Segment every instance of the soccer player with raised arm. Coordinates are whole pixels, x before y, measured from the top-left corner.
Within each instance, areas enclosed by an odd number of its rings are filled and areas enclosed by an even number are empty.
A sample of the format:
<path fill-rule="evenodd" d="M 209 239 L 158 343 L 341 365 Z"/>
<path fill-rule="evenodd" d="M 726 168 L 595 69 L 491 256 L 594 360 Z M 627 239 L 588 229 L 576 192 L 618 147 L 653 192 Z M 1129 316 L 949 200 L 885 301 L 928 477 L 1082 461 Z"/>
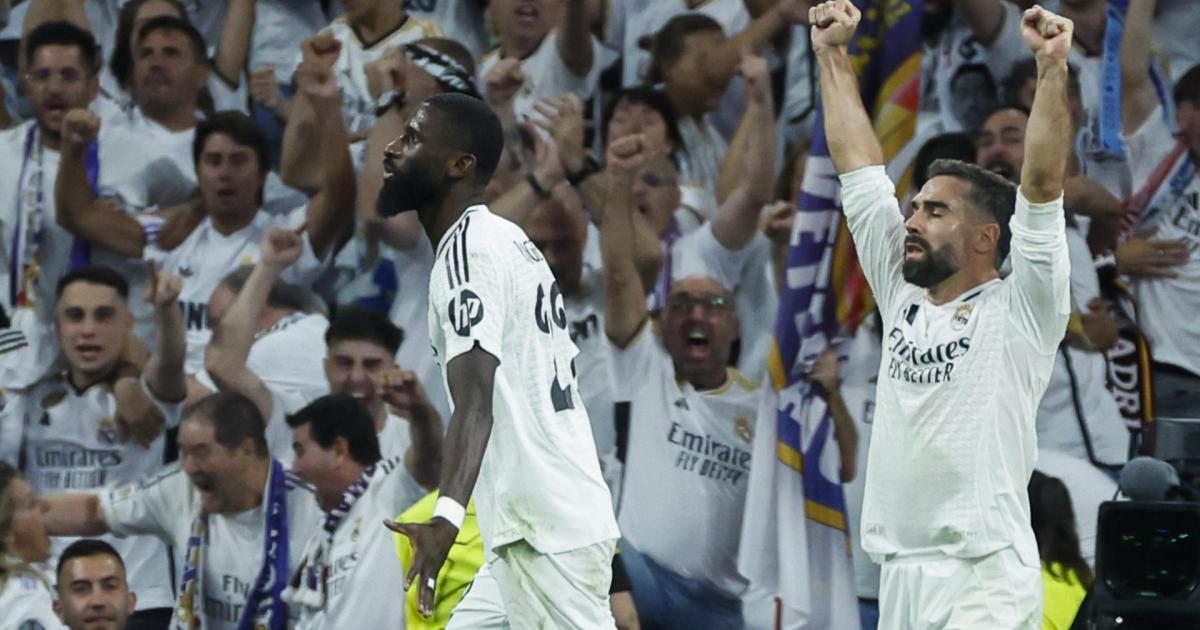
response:
<path fill-rule="evenodd" d="M 608 490 L 602 478 L 590 425 L 575 383 L 573 361 L 578 351 L 570 339 L 562 293 L 542 255 L 518 226 L 489 212 L 481 195 L 499 160 L 503 142 L 500 121 L 482 101 L 455 93 L 426 98 L 384 154 L 385 177 L 378 204 L 384 217 L 414 209 L 436 252 L 429 293 L 429 334 L 452 404 L 452 417 L 444 444 L 439 496 L 432 520 L 424 524 L 386 522 L 390 528 L 409 537 L 415 553 L 405 578 L 405 590 L 416 580 L 420 611 L 430 615 L 437 575 L 461 525 L 467 500 L 473 495 L 487 562 L 451 618 L 447 628 L 615 628 L 608 601 L 612 558 L 618 533 Z"/>
<path fill-rule="evenodd" d="M 862 523 L 862 546 L 881 567 L 880 603 L 881 629 L 981 628 L 1032 629 L 1040 627 L 1042 598 L 1038 551 L 1032 530 L 1026 486 L 1036 461 L 1035 415 L 1069 316 L 1069 268 L 1062 200 L 1062 184 L 1071 143 L 1066 87 L 1073 23 L 1036 6 L 1023 13 L 1022 33 L 1038 61 L 1037 89 L 1029 121 L 1019 188 L 983 169 L 956 161 L 936 161 L 905 222 L 883 164 L 883 154 L 861 101 L 848 46 L 861 15 L 849 0 L 832 0 L 810 10 L 811 40 L 819 62 L 826 135 L 841 182 L 844 211 L 862 265 L 881 311 L 885 335 L 877 392 L 874 432 L 868 460 Z M 1002 278 L 998 269 L 1008 255 L 1012 273 Z"/>

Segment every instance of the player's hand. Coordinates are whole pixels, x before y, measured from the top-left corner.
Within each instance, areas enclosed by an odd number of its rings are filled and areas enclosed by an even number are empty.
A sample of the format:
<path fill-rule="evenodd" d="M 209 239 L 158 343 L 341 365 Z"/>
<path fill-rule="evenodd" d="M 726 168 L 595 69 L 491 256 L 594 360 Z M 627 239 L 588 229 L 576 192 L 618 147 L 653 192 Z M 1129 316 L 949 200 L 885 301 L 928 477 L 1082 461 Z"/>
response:
<path fill-rule="evenodd" d="M 1072 45 L 1073 29 L 1073 22 L 1069 19 L 1051 12 L 1037 4 L 1023 12 L 1021 26 L 1021 34 L 1031 49 L 1035 56 L 1065 61 Z"/>
<path fill-rule="evenodd" d="M 741 57 L 737 70 L 738 74 L 742 77 L 746 84 L 746 92 L 752 101 L 760 105 L 772 103 L 771 84 L 768 65 L 766 60 L 748 48 L 742 48 Z"/>
<path fill-rule="evenodd" d="M 411 420 L 426 416 L 429 405 L 427 394 L 422 384 L 413 371 L 404 369 L 397 366 L 392 366 L 383 374 L 383 388 L 381 397 L 397 414 Z"/>
<path fill-rule="evenodd" d="M 1158 240 L 1150 238 L 1158 231 L 1156 226 L 1127 240 L 1118 247 L 1115 253 L 1116 265 L 1119 273 L 1124 274 L 1154 277 L 1177 278 L 1179 273 L 1173 269 L 1189 261 L 1189 251 L 1187 245 L 1181 240 Z"/>
<path fill-rule="evenodd" d="M 158 308 L 173 307 L 176 303 L 182 288 L 182 278 L 176 275 L 159 269 L 156 262 L 149 261 L 149 279 L 144 297 L 146 302 Z"/>
<path fill-rule="evenodd" d="M 1089 344 L 1099 352 L 1106 352 L 1116 345 L 1119 338 L 1119 329 L 1116 322 L 1109 313 L 1103 301 L 1099 298 L 1093 298 L 1087 305 L 1087 311 L 1080 313 L 1080 320 Z"/>
<path fill-rule="evenodd" d="M 61 139 L 67 149 L 82 150 L 95 141 L 98 136 L 101 124 L 100 118 L 94 113 L 87 109 L 78 108 L 70 111 L 64 117 L 62 122 Z"/>
<path fill-rule="evenodd" d="M 561 163 L 565 173 L 577 173 L 582 169 L 586 155 L 586 149 L 584 143 L 586 125 L 583 115 L 583 102 L 572 93 L 561 97 L 544 99 L 535 104 L 534 109 L 538 116 L 532 119 L 533 123 L 547 134 L 554 144 L 554 149 Z"/>
<path fill-rule="evenodd" d="M 252 99 L 270 111 L 278 113 L 282 110 L 283 102 L 283 97 L 280 91 L 273 66 L 268 65 L 250 74 L 248 84 L 249 91 Z"/>
<path fill-rule="evenodd" d="M 301 44 L 302 62 L 311 62 L 331 70 L 340 55 L 342 44 L 330 32 L 324 32 L 306 40 Z"/>
<path fill-rule="evenodd" d="M 639 133 L 626 136 L 612 141 L 609 145 L 606 161 L 610 171 L 619 174 L 633 174 L 643 166 L 649 157 L 649 151 L 647 143 L 643 135 Z"/>
<path fill-rule="evenodd" d="M 418 587 L 418 608 L 422 615 L 427 618 L 433 615 L 436 583 L 437 576 L 458 533 L 457 529 L 443 518 L 436 518 L 426 523 L 401 523 L 388 520 L 384 521 L 385 526 L 394 532 L 407 536 L 412 547 L 412 562 L 404 578 L 403 587 L 405 593 L 415 582 Z"/>
<path fill-rule="evenodd" d="M 764 207 L 763 211 L 760 217 L 760 228 L 766 237 L 774 244 L 786 246 L 790 244 L 791 235 L 797 211 L 795 204 L 785 201 L 777 201 Z"/>
<path fill-rule="evenodd" d="M 271 230 L 265 237 L 261 245 L 260 258 L 259 264 L 279 272 L 289 267 L 299 259 L 303 251 L 302 226 L 299 230 L 277 229 Z"/>
<path fill-rule="evenodd" d="M 499 110 L 510 106 L 517 93 L 525 83 L 527 78 L 521 67 L 519 60 L 511 58 L 506 58 L 497 62 L 484 78 L 484 82 L 487 104 L 494 109 Z"/>
<path fill-rule="evenodd" d="M 827 393 L 832 394 L 838 391 L 839 384 L 838 363 L 839 359 L 837 353 L 832 347 L 827 347 L 818 357 L 811 368 L 807 376 L 809 381 L 819 384 Z"/>
<path fill-rule="evenodd" d="M 849 0 L 829 0 L 809 9 L 810 34 L 812 46 L 815 51 L 846 46 L 853 35 L 861 18 L 861 11 Z"/>

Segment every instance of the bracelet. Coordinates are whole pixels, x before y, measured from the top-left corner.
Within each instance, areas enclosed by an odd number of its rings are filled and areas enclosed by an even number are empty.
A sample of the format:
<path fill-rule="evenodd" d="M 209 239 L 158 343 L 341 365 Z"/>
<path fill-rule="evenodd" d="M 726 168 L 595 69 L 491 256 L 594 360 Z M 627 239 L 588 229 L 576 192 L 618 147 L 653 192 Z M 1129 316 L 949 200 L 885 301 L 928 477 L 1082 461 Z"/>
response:
<path fill-rule="evenodd" d="M 527 180 L 537 197 L 541 199 L 547 199 L 551 194 L 538 182 L 534 173 L 530 172 L 527 176 Z"/>
<path fill-rule="evenodd" d="M 375 114 L 377 118 L 381 116 L 394 107 L 403 107 L 407 101 L 407 93 L 404 91 L 388 90 L 379 97 L 376 102 Z"/>
<path fill-rule="evenodd" d="M 601 164 L 590 154 L 585 157 L 583 164 L 579 170 L 574 173 L 567 174 L 566 181 L 573 187 L 577 187 L 580 183 L 602 170 Z"/>
<path fill-rule="evenodd" d="M 432 518 L 442 518 L 446 520 L 457 529 L 461 529 L 461 527 L 466 515 L 466 511 L 464 507 L 456 501 L 446 496 L 439 496 L 436 502 Z"/>

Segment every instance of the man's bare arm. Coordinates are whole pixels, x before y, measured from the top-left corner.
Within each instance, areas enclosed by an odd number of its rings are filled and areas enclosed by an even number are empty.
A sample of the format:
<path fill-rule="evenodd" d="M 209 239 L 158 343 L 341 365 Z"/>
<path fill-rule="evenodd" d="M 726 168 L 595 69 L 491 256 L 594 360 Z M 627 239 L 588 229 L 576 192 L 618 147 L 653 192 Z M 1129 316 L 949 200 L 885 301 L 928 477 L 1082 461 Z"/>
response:
<path fill-rule="evenodd" d="M 1120 47 L 1122 128 L 1125 134 L 1132 134 L 1138 130 L 1152 112 L 1157 104 L 1157 97 L 1150 78 L 1151 24 L 1157 0 L 1133 0 L 1129 5 L 1125 18 L 1124 30 Z"/>
<path fill-rule="evenodd" d="M 95 536 L 108 533 L 109 529 L 104 511 L 100 499 L 97 495 L 81 493 L 69 493 L 49 496 L 44 498 L 47 508 L 43 515 L 47 533 L 53 536 Z"/>
<path fill-rule="evenodd" d="M 610 179 L 604 219 L 600 226 L 600 241 L 605 291 L 605 328 L 609 341 L 619 349 L 627 346 L 643 325 L 647 316 L 645 304 L 645 289 L 634 260 L 634 230 L 632 215 L 636 212 L 632 205 L 632 180 L 637 168 L 647 157 L 643 139 L 639 134 L 615 140 L 609 147 L 608 156 Z"/>
<path fill-rule="evenodd" d="M 1022 192 L 1031 203 L 1043 203 L 1057 199 L 1062 195 L 1067 163 L 1072 147 L 1070 139 L 1071 122 L 1067 98 L 1067 54 L 1070 49 L 1073 26 L 1071 21 L 1036 7 L 1025 12 L 1022 22 L 1023 35 L 1032 46 L 1036 45 L 1037 78 L 1036 91 L 1027 127 L 1023 164 L 1020 183 Z"/>

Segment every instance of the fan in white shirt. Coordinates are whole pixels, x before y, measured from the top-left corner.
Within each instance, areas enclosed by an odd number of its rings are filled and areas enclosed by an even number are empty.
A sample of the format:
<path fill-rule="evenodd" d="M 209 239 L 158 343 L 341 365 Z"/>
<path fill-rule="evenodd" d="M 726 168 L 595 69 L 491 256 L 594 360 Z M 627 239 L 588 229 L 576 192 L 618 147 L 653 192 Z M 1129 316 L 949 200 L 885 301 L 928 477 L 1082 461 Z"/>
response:
<path fill-rule="evenodd" d="M 145 615 L 139 616 L 133 613 L 139 596 L 129 588 L 126 565 L 119 552 L 106 541 L 95 539 L 81 539 L 64 549 L 58 560 L 56 571 L 56 595 L 55 610 L 66 625 L 72 630 L 122 629 L 127 627 L 126 623 L 132 618 L 131 626 L 154 622 L 161 628 L 169 622 L 170 608 L 166 609 L 153 621 Z"/>
<path fill-rule="evenodd" d="M 441 418 L 429 403 L 415 374 L 397 367 L 392 359 L 401 343 L 403 334 L 382 314 L 347 306 L 340 308 L 325 334 L 326 355 L 324 367 L 330 393 L 351 395 L 362 403 L 374 421 L 384 458 L 403 457 L 404 470 L 396 474 L 406 478 L 409 490 L 404 496 L 411 504 L 436 485 L 437 463 L 441 456 Z M 284 416 L 296 411 L 283 388 L 272 384 L 268 375 L 255 374 L 247 363 L 257 322 L 262 319 L 270 291 L 280 274 L 301 257 L 302 239 L 292 231 L 277 230 L 268 234 L 261 245 L 262 257 L 219 322 L 204 359 L 209 374 L 221 390 L 238 392 L 253 400 L 263 417 L 268 419 L 267 434 L 272 453 L 287 450 L 291 442 Z M 408 432 L 404 431 L 406 421 L 390 414 L 388 407 L 407 417 Z"/>
<path fill-rule="evenodd" d="M 286 594 L 292 606 L 299 610 L 298 629 L 394 627 L 405 618 L 405 600 L 395 588 L 403 579 L 403 567 L 392 552 L 392 533 L 378 523 L 395 517 L 414 503 L 412 479 L 406 474 L 402 457 L 382 457 L 373 419 L 356 399 L 348 394 L 336 394 L 316 400 L 290 416 L 287 421 L 293 430 L 296 457 L 292 470 L 315 487 L 318 502 L 325 514 L 324 525 L 306 544 L 301 567 Z M 416 487 L 416 499 L 425 492 Z"/>
<path fill-rule="evenodd" d="M 436 577 L 456 536 L 473 490 L 489 568 L 487 576 L 501 592 L 502 607 L 486 606 L 475 618 L 452 617 L 449 628 L 525 627 L 547 622 L 560 627 L 613 628 L 608 602 L 612 557 L 618 532 L 571 364 L 578 352 L 568 335 L 561 292 L 542 256 L 519 228 L 481 205 L 483 191 L 499 162 L 504 137 L 498 117 L 480 100 L 458 94 L 441 94 L 425 100 L 384 155 L 386 176 L 378 207 L 385 216 L 414 210 L 435 248 L 436 261 L 430 283 L 430 335 L 453 405 L 439 485 L 441 496 L 431 522 L 388 525 L 411 539 L 415 554 L 404 587 L 417 579 L 419 608 L 431 614 Z M 463 602 L 482 603 L 469 594 Z"/>
<path fill-rule="evenodd" d="M 299 615 L 283 601 L 284 575 L 291 576 L 298 568 L 304 543 L 319 529 L 321 514 L 312 492 L 268 456 L 264 433 L 264 421 L 251 401 L 237 394 L 217 393 L 191 406 L 181 423 L 178 436 L 182 466 L 173 465 L 135 485 L 111 489 L 98 496 L 89 494 L 58 495 L 47 500 L 46 525 L 52 535 L 94 535 L 110 531 L 120 537 L 150 533 L 175 549 L 179 592 L 173 622 L 185 625 L 196 621 L 209 630 L 233 630 L 247 623 L 281 630 Z"/>
<path fill-rule="evenodd" d="M 121 376 L 121 354 L 132 332 L 130 315 L 126 307 L 128 286 L 118 273 L 104 267 L 84 267 L 63 277 L 55 322 L 68 369 L 62 374 L 47 377 L 26 390 L 10 391 L 0 424 L 14 426 L 20 433 L 23 424 L 22 457 L 24 472 L 32 487 L 44 496 L 93 490 L 132 483 L 161 469 L 164 455 L 163 419 L 151 417 L 142 421 L 145 425 L 132 432 L 115 391 Z M 178 405 L 186 394 L 183 378 L 175 375 L 182 365 L 182 325 L 177 300 L 179 279 L 161 275 L 149 300 L 155 305 L 159 350 L 147 361 L 144 379 L 145 394 L 153 400 L 175 401 L 163 404 L 168 428 L 178 423 Z M 129 561 L 131 582 L 141 595 L 141 609 L 169 608 L 173 603 L 166 550 L 161 542 L 141 536 L 123 540 L 109 539 Z M 54 555 L 62 551 L 71 540 L 55 540 Z"/>
<path fill-rule="evenodd" d="M 1071 44 L 1072 23 L 1037 6 L 1023 14 L 1022 34 L 1038 60 L 1040 78 L 1028 128 L 1020 188 L 980 168 L 953 161 L 935 162 L 905 224 L 883 165 L 883 154 L 860 98 L 847 46 L 862 15 L 849 0 L 832 0 L 811 10 L 812 40 L 820 66 L 826 131 L 832 159 L 841 176 L 844 211 L 866 276 L 879 305 L 887 341 L 881 363 L 863 509 L 862 546 L 881 565 L 880 628 L 903 628 L 922 623 L 968 627 L 1038 628 L 1041 622 L 1039 559 L 1031 527 L 1026 484 L 1036 461 L 1035 415 L 1069 316 L 1069 264 L 1061 197 L 1070 145 L 1066 58 Z M 1011 229 L 1011 275 L 1000 280 L 998 267 L 1009 247 Z"/>
<path fill-rule="evenodd" d="M 43 514 L 43 504 L 17 470 L 7 462 L 0 459 L 0 504 L 3 508 L 4 517 L 0 522 L 0 611 L 3 611 L 5 624 L 15 628 L 29 627 L 56 630 L 64 628 L 55 613 L 53 607 L 54 597 L 49 585 L 49 580 L 35 564 L 45 562 L 50 556 L 51 542 L 47 535 Z"/>

